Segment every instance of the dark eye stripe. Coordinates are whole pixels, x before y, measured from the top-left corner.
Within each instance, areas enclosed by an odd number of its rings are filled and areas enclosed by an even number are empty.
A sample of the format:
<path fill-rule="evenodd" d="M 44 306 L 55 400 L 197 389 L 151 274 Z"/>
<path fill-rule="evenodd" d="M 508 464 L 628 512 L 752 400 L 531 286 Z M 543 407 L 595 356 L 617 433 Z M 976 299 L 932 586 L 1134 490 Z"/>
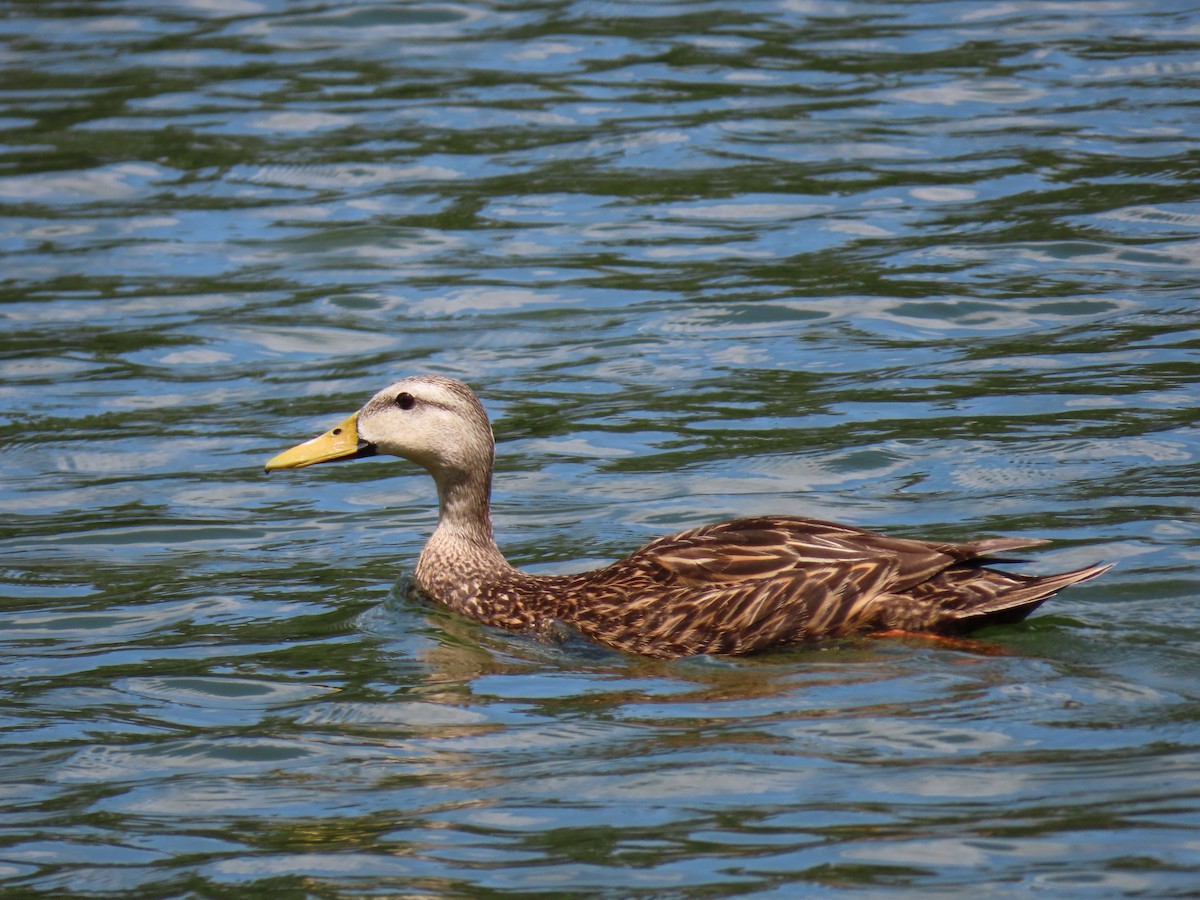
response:
<path fill-rule="evenodd" d="M 402 392 L 396 396 L 395 401 L 396 406 L 403 410 L 408 410 L 412 409 L 416 402 L 414 396 L 407 392 Z"/>

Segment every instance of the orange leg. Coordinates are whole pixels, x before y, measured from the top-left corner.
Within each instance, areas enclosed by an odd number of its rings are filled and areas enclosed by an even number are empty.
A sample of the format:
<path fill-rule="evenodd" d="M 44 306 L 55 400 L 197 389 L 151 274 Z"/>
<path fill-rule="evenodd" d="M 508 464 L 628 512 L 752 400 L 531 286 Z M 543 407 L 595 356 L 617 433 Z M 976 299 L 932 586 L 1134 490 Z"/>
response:
<path fill-rule="evenodd" d="M 1005 655 L 1010 652 L 1006 648 L 993 644 L 969 638 L 959 638 L 932 633 L 907 631 L 902 629 L 891 629 L 886 631 L 872 632 L 866 636 L 874 638 L 901 638 L 921 640 L 941 645 L 947 648 L 985 655 Z"/>

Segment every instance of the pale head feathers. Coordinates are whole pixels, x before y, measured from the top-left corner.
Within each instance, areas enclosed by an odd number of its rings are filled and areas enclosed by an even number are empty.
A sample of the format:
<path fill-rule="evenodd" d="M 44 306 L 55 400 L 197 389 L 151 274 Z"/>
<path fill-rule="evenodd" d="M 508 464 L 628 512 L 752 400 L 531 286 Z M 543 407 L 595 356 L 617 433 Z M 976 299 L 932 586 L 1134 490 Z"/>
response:
<path fill-rule="evenodd" d="M 443 376 L 424 375 L 405 378 L 378 392 L 358 412 L 358 429 L 360 437 L 374 445 L 379 452 L 408 459 L 429 471 L 441 487 L 453 482 L 490 477 L 494 455 L 494 438 L 486 413 L 472 390 L 462 382 Z"/>

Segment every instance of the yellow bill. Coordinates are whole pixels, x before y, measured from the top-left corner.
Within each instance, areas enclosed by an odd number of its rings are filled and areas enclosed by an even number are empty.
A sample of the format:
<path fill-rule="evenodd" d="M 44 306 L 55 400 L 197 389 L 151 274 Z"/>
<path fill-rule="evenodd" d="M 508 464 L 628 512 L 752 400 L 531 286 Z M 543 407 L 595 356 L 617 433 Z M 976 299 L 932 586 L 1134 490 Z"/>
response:
<path fill-rule="evenodd" d="M 298 468 L 331 461 L 373 455 L 374 446 L 362 440 L 358 436 L 356 412 L 338 426 L 319 436 L 278 454 L 266 463 L 265 471 L 269 472 L 280 469 Z"/>

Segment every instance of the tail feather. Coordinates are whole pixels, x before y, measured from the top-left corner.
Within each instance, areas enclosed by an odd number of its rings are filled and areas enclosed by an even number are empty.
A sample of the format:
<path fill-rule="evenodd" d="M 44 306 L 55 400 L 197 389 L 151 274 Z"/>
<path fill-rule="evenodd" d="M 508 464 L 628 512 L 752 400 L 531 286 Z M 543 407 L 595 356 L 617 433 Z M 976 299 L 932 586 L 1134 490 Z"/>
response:
<path fill-rule="evenodd" d="M 946 554 L 961 562 L 975 562 L 988 565 L 999 563 L 1022 562 L 1029 561 L 1020 557 L 998 557 L 994 554 L 1043 546 L 1052 542 L 1046 539 L 1028 538 L 1013 538 L 997 537 L 952 544 L 929 543 L 928 547 Z"/>
<path fill-rule="evenodd" d="M 1032 576 L 986 571 L 1010 583 L 993 585 L 997 590 L 992 597 L 982 602 L 959 608 L 943 610 L 943 622 L 956 630 L 968 631 L 994 624 L 1007 624 L 1023 620 L 1049 598 L 1062 589 L 1096 577 L 1110 569 L 1113 564 L 1102 564 L 1078 570 L 1049 576 Z"/>
<path fill-rule="evenodd" d="M 987 538 L 969 542 L 960 546 L 969 549 L 973 556 L 981 556 L 1018 549 L 1022 549 L 1046 545 L 1052 542 L 1046 539 L 1026 538 Z"/>

